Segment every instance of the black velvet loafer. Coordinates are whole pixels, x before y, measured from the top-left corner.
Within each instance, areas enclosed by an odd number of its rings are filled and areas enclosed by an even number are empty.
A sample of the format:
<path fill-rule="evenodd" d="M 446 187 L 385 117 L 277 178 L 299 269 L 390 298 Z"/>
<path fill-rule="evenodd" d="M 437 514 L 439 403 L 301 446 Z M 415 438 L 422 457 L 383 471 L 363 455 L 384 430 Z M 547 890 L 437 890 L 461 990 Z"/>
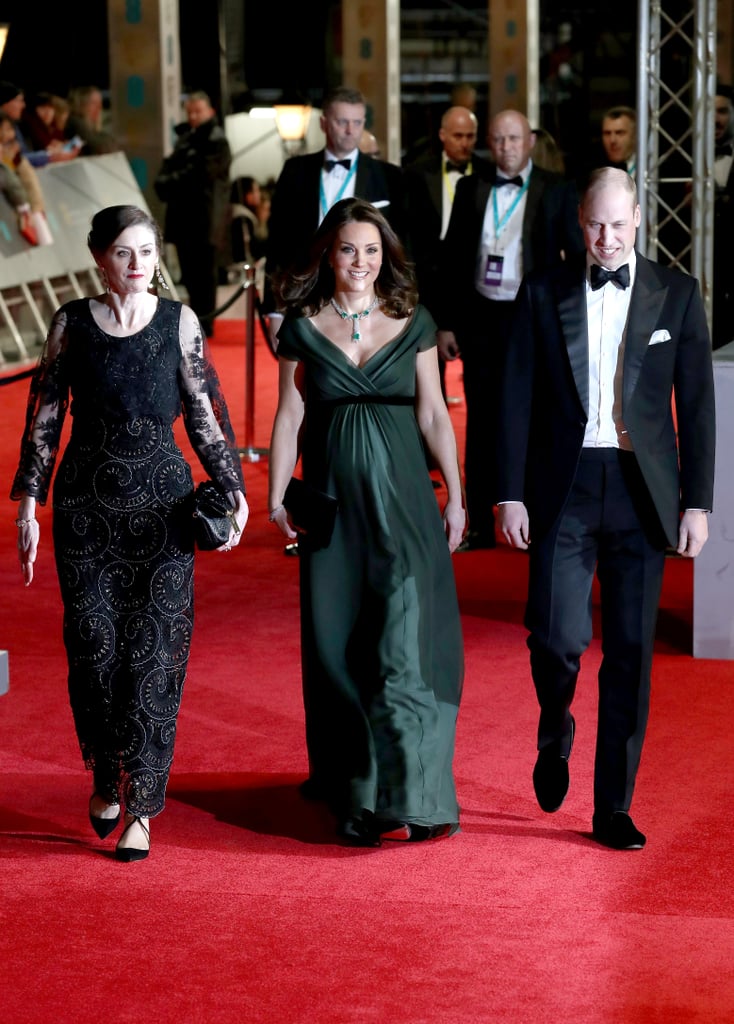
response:
<path fill-rule="evenodd" d="M 568 792 L 570 779 L 569 772 L 569 759 L 573 744 L 575 732 L 575 720 L 571 718 L 571 736 L 568 754 L 561 753 L 560 748 L 561 741 L 555 742 L 540 750 L 533 772 L 533 785 L 538 803 L 542 810 L 548 813 L 552 813 L 558 810 L 563 803 Z"/>
<path fill-rule="evenodd" d="M 592 823 L 592 830 L 593 838 L 599 843 L 610 848 L 618 850 L 631 850 L 642 849 L 646 842 L 646 836 L 637 829 L 628 813 L 623 811 L 616 811 L 609 813 L 596 812 L 593 816 Z"/>

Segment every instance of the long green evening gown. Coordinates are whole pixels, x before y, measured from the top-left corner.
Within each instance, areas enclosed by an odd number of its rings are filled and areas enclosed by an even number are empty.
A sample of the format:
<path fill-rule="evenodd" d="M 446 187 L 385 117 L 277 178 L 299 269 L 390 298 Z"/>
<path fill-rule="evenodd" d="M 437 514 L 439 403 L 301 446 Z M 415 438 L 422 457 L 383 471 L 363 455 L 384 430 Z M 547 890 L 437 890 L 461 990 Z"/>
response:
<path fill-rule="evenodd" d="M 339 511 L 329 547 L 312 551 L 305 536 L 300 541 L 302 670 L 311 791 L 325 797 L 340 819 L 374 814 L 377 819 L 426 825 L 457 824 L 459 815 L 452 770 L 456 722 L 463 677 L 463 644 L 452 563 L 414 411 L 416 354 L 435 345 L 435 326 L 428 312 L 419 306 L 400 333 L 359 368 L 305 318 L 285 320 L 280 332 L 278 356 L 303 362 L 306 369 L 306 415 L 302 447 L 304 479 L 339 498 Z"/>

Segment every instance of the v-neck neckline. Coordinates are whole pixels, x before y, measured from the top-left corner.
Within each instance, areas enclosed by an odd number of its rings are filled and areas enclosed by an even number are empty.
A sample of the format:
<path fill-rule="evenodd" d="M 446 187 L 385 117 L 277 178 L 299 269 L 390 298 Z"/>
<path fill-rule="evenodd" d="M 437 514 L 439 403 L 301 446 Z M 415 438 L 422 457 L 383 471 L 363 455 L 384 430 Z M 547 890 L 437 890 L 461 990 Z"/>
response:
<path fill-rule="evenodd" d="M 335 350 L 340 353 L 344 360 L 356 369 L 363 370 L 379 355 L 392 346 L 402 337 L 412 322 L 415 312 L 415 310 L 408 315 L 405 323 L 398 333 L 379 347 L 363 362 L 359 363 L 352 360 L 344 349 L 326 335 L 314 324 L 311 318 L 305 318 L 307 323 L 312 331 L 322 338 Z"/>

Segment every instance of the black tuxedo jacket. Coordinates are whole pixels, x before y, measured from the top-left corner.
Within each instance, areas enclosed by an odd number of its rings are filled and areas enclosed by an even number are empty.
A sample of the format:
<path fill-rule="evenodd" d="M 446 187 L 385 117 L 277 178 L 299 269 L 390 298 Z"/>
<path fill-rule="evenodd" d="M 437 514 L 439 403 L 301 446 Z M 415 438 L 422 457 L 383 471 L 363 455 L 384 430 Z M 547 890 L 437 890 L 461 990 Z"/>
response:
<path fill-rule="evenodd" d="M 496 168 L 492 167 L 489 177 L 473 175 L 458 182 L 450 221 L 441 252 L 441 296 L 435 312 L 439 328 L 451 330 L 458 334 L 475 326 L 466 319 L 474 307 L 476 266 L 486 209 L 496 177 Z M 557 264 L 565 253 L 567 257 L 584 251 L 583 237 L 578 221 L 578 197 L 575 185 L 544 169 L 533 166 L 527 193 L 522 228 L 523 273 Z"/>
<path fill-rule="evenodd" d="M 631 295 L 623 359 L 622 414 L 652 506 L 669 545 L 676 545 L 680 511 L 687 508 L 712 509 L 715 433 L 713 377 L 709 333 L 697 281 L 684 273 L 659 265 L 638 254 L 636 278 Z M 585 258 L 579 258 L 546 271 L 528 275 L 521 286 L 507 357 L 501 409 L 498 500 L 523 500 L 528 508 L 531 537 L 540 537 L 555 524 L 572 487 L 588 417 L 588 335 L 585 292 Z M 675 420 L 671 401 L 675 397 Z"/>
<path fill-rule="evenodd" d="M 432 310 L 441 286 L 440 252 L 442 247 L 441 232 L 443 220 L 443 154 L 429 154 L 404 169 L 406 221 L 406 243 L 409 254 L 415 265 L 421 302 Z M 474 155 L 471 160 L 472 174 L 487 179 L 492 175 L 493 165 L 481 157 Z"/>
<path fill-rule="evenodd" d="M 286 161 L 276 185 L 272 199 L 268 244 L 268 271 L 282 270 L 300 261 L 306 253 L 319 223 L 320 182 L 325 150 L 316 153 L 293 157 Z M 355 176 L 355 196 L 373 203 L 388 204 L 378 206 L 400 237 L 404 233 L 402 170 L 396 166 L 360 153 Z"/>

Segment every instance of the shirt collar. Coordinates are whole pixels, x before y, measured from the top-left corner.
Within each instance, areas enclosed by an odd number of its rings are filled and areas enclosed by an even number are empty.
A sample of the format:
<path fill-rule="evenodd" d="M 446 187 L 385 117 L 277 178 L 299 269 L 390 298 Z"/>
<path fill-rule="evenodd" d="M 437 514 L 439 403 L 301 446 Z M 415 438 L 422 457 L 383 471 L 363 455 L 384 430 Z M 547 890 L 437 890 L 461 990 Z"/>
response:
<path fill-rule="evenodd" d="M 523 180 L 523 185 L 527 181 L 531 173 L 533 166 L 532 159 L 529 158 L 527 164 L 518 172 L 520 176 Z M 498 175 L 506 179 L 507 175 L 498 168 Z"/>
<path fill-rule="evenodd" d="M 355 147 L 350 153 L 342 157 L 337 157 L 330 149 L 326 148 L 324 159 L 339 160 L 344 159 L 348 159 L 351 161 L 351 165 L 354 165 L 359 155 L 359 148 Z"/>

